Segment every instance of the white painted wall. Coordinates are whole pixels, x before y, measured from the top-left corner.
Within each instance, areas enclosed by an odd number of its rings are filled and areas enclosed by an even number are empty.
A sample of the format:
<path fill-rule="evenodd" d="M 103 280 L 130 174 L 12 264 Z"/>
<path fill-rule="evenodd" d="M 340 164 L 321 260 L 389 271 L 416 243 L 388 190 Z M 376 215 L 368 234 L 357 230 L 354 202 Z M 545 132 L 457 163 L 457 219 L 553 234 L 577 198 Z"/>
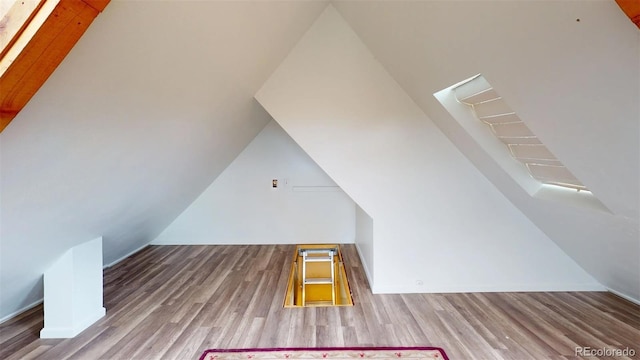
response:
<path fill-rule="evenodd" d="M 511 203 L 597 280 L 612 290 L 640 301 L 640 106 L 640 31 L 613 1 L 433 1 L 371 2 L 335 1 L 335 6 L 377 59 L 416 103 L 456 146 Z M 479 73 L 485 77 L 527 125 L 547 146 L 594 194 L 612 213 L 569 202 L 528 195 L 434 98 L 434 93 Z"/>
<path fill-rule="evenodd" d="M 42 274 L 64 251 L 88 239 L 104 235 L 104 263 L 112 263 L 150 242 L 218 176 L 271 118 L 251 98 L 324 7 L 325 1 L 153 2 L 112 1 L 80 41 L 18 117 L 0 135 L 0 321 L 42 300 Z M 640 33 L 612 1 L 401 1 L 377 2 L 332 1 L 374 55 L 420 107 L 508 200 L 529 218 L 575 260 L 608 287 L 640 300 L 640 237 L 638 233 L 639 151 Z M 458 127 L 431 94 L 476 73 L 483 73 L 557 156 L 615 213 L 606 215 L 529 197 Z M 479 175 L 459 164 L 452 167 L 451 177 L 470 176 L 454 197 L 459 203 L 444 203 L 441 216 L 458 217 L 456 206 L 471 207 L 470 199 L 489 199 L 488 204 L 477 203 L 477 212 L 506 207 Z M 350 132 L 327 135 L 326 142 L 374 139 L 383 148 L 385 137 L 398 131 L 387 121 L 376 127 L 350 125 Z M 371 195 L 381 183 L 383 189 L 400 187 L 393 173 L 369 186 L 376 173 L 350 189 L 353 196 L 362 185 Z M 367 156 L 334 171 L 338 175 L 361 163 L 379 163 L 378 158 Z M 447 150 L 441 155 L 423 154 L 424 159 L 440 163 L 456 154 Z M 379 115 L 387 99 L 382 97 L 366 103 Z M 328 148 L 326 156 L 353 156 L 346 144 L 338 151 Z M 369 212 L 376 196 L 361 195 L 358 203 Z M 484 192 L 464 199 L 471 184 Z M 414 156 L 395 160 L 413 166 Z M 406 216 L 425 218 L 415 211 Z M 439 227 L 461 227 L 445 222 Z M 514 214 L 519 226 L 526 221 Z M 526 239 L 540 236 L 533 231 Z M 322 132 L 324 123 L 314 123 Z M 435 217 L 424 220 L 428 227 Z M 426 132 L 433 131 L 427 120 Z"/>
<path fill-rule="evenodd" d="M 373 232 L 374 221 L 361 207 L 356 205 L 356 236 L 355 243 L 366 275 L 370 285 L 371 286 L 374 282 L 372 269 L 374 268 L 373 258 L 374 248 L 374 230 Z"/>
<path fill-rule="evenodd" d="M 520 290 L 589 290 L 602 289 L 601 285 L 585 272 L 519 211 L 474 167 L 464 157 L 407 95 L 383 68 L 333 7 L 329 6 L 255 96 L 272 116 L 292 137 L 375 221 L 373 255 L 373 292 L 515 291 Z"/>
<path fill-rule="evenodd" d="M 0 135 L 1 170 L 0 187 L 1 204 L 0 265 L 0 321 L 40 301 L 43 296 L 42 274 L 68 249 L 92 238 L 104 236 L 104 263 L 109 264 L 148 244 L 200 195 L 271 119 L 252 97 L 324 7 L 323 2 L 112 1 L 98 17 L 57 69 L 27 105 Z"/>
<path fill-rule="evenodd" d="M 157 244 L 289 244 L 312 243 L 353 243 L 355 235 L 355 204 L 284 131 L 275 121 L 271 121 L 209 187 L 152 243 Z M 278 188 L 272 188 L 272 179 L 278 179 Z"/>
<path fill-rule="evenodd" d="M 103 306 L 103 277 L 102 254 L 102 238 L 98 238 L 74 247 L 63 254 L 50 268 L 45 271 L 44 280 L 44 327 L 40 333 L 40 338 L 69 338 L 74 337 L 106 314 L 106 310 Z"/>

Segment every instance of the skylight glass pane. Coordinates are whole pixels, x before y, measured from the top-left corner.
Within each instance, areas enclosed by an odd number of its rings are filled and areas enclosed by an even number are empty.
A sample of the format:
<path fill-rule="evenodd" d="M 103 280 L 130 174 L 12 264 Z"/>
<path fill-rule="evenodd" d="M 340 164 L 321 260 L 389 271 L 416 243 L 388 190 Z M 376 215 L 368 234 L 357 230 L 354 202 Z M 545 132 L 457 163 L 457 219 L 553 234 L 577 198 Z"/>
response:
<path fill-rule="evenodd" d="M 498 99 L 494 100 L 473 105 L 475 112 L 476 110 L 476 115 L 480 118 L 487 116 L 497 115 L 502 114 L 510 114 L 514 113 L 502 99 Z"/>
<path fill-rule="evenodd" d="M 0 3 L 0 19 L 4 19 L 5 15 L 6 15 L 17 0 L 1 0 Z"/>
<path fill-rule="evenodd" d="M 498 139 L 502 141 L 505 145 L 515 145 L 536 144 L 541 144 L 538 138 L 536 137 L 516 137 L 498 136 Z"/>
<path fill-rule="evenodd" d="M 509 145 L 509 149 L 510 149 L 514 157 L 519 159 L 536 160 L 555 160 L 555 158 L 551 152 L 542 144 L 534 144 L 532 145 Z"/>
<path fill-rule="evenodd" d="M 484 117 L 481 119 L 484 123 L 491 124 L 501 124 L 514 123 L 521 122 L 521 121 L 515 113 L 509 113 L 511 114 L 507 114 L 493 115 Z"/>
<path fill-rule="evenodd" d="M 470 104 L 476 104 L 494 99 L 499 98 L 499 96 L 495 91 L 494 89 L 490 88 L 477 93 L 472 95 L 468 97 L 461 100 L 462 102 Z"/>
<path fill-rule="evenodd" d="M 536 137 L 522 121 L 518 123 L 498 124 L 492 125 L 492 129 L 497 136 L 502 137 Z"/>
<path fill-rule="evenodd" d="M 455 90 L 457 99 L 463 103 L 462 99 L 468 98 L 474 95 L 487 90 L 491 90 L 492 87 L 482 76 L 478 75 L 470 80 L 458 85 Z"/>
<path fill-rule="evenodd" d="M 565 166 L 549 166 L 534 164 L 528 164 L 527 166 L 534 177 L 544 182 L 557 182 L 571 184 L 582 185 Z"/>
<path fill-rule="evenodd" d="M 512 157 L 525 165 L 532 177 L 543 183 L 561 186 L 581 190 L 586 190 L 586 188 L 551 152 L 526 125 L 490 85 L 483 76 L 479 75 L 470 80 L 457 86 L 453 89 L 457 100 L 471 108 L 477 119 L 488 125 L 494 135 L 505 144 Z"/>

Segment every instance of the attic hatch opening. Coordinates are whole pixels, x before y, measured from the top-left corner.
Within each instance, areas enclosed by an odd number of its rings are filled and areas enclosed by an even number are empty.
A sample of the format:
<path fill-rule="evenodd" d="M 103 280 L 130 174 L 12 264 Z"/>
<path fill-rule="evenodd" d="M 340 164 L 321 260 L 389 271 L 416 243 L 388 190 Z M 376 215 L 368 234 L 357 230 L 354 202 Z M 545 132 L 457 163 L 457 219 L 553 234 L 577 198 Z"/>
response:
<path fill-rule="evenodd" d="M 492 134 L 506 146 L 511 157 L 523 164 L 531 177 L 543 184 L 584 191 L 589 191 L 567 168 L 540 140 L 508 105 L 482 75 L 478 75 L 453 87 L 453 92 L 458 102 L 469 107 L 477 119 L 489 127 Z"/>
<path fill-rule="evenodd" d="M 353 300 L 342 255 L 338 244 L 305 244 L 296 246 L 286 290 L 283 307 L 287 308 L 296 307 L 339 306 L 353 306 Z"/>
<path fill-rule="evenodd" d="M 611 213 L 609 209 L 578 179 L 570 171 L 540 140 L 508 105 L 483 76 L 479 74 L 432 94 L 484 152 L 491 158 L 524 190 L 532 197 L 565 203 L 575 206 Z M 459 149 L 472 159 L 482 160 L 474 155 L 478 148 L 472 143 L 452 139 Z M 484 167 L 480 161 L 479 170 L 483 171 Z"/>

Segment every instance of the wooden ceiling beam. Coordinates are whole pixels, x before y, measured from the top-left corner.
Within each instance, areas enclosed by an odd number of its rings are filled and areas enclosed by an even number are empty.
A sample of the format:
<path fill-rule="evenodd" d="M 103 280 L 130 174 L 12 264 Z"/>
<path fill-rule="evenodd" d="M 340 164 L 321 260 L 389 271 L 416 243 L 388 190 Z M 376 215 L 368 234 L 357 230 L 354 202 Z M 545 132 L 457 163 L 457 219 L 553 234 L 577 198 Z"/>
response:
<path fill-rule="evenodd" d="M 106 6 L 110 0 L 46 0 L 44 5 L 39 8 L 38 13 L 31 17 L 31 24 L 23 28 L 19 39 L 14 41 L 9 51 L 3 51 L 3 56 L 0 61 L 0 132 L 5 128 L 44 83 L 57 67 L 83 34 L 95 18 Z M 52 10 L 47 8 L 47 2 L 51 2 Z"/>
<path fill-rule="evenodd" d="M 619 6 L 636 26 L 640 29 L 640 0 L 615 0 Z"/>

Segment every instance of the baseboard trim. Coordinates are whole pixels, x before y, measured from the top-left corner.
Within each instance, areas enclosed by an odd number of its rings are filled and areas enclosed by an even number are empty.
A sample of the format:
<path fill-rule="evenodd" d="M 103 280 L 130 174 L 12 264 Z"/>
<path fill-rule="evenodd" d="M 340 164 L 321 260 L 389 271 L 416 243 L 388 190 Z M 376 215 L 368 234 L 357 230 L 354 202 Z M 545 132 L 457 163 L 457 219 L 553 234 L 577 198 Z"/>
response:
<path fill-rule="evenodd" d="M 374 283 L 373 281 L 373 277 L 369 270 L 368 266 L 363 257 L 362 252 L 360 249 L 359 245 L 356 243 L 354 243 L 356 248 L 356 251 L 359 257 L 366 277 L 369 284 L 369 288 L 371 289 L 373 294 L 373 287 Z"/>
<path fill-rule="evenodd" d="M 124 260 L 129 257 L 141 251 L 152 244 L 148 243 L 136 249 L 117 259 L 106 265 L 103 265 L 103 269 L 105 269 L 113 266 Z"/>
<path fill-rule="evenodd" d="M 415 293 L 460 293 L 503 292 L 598 292 L 607 291 L 607 288 L 599 284 L 588 283 L 584 284 L 547 284 L 543 283 L 535 284 L 503 284 L 483 286 L 473 285 L 439 286 L 430 286 L 426 283 L 423 285 L 406 285 L 376 286 L 374 294 L 392 294 Z"/>
<path fill-rule="evenodd" d="M 73 338 L 92 325 L 101 318 L 106 315 L 106 310 L 104 307 L 100 307 L 78 324 L 72 327 L 55 328 L 47 327 L 43 328 L 40 333 L 40 339 L 50 339 Z"/>
<path fill-rule="evenodd" d="M 4 323 L 44 303 L 44 299 L 42 297 L 34 302 L 26 306 L 19 309 L 14 312 L 7 315 L 0 319 L 0 324 Z M 107 265 L 103 265 L 103 269 L 111 267 L 115 265 L 138 252 L 142 251 L 146 247 L 152 244 L 148 243 L 130 252 L 126 255 L 121 257 Z"/>
<path fill-rule="evenodd" d="M 40 297 L 40 299 L 10 314 L 9 314 L 2 318 L 0 318 L 0 324 L 1 324 L 10 320 L 42 304 L 43 304 L 44 299 Z"/>
<path fill-rule="evenodd" d="M 315 239 L 312 241 L 306 241 L 302 242 L 298 239 L 293 239 L 290 241 L 270 242 L 266 241 L 265 242 L 240 240 L 236 241 L 231 240 L 227 240 L 212 242 L 211 239 L 195 239 L 197 238 L 189 239 L 184 241 L 176 242 L 161 240 L 158 241 L 159 238 L 157 238 L 147 245 L 158 246 L 162 246 L 169 245 L 167 246 L 186 245 L 184 246 L 193 245 L 231 246 L 262 245 L 289 245 L 312 244 L 353 244 L 353 240 L 346 240 L 342 241 L 334 239 Z"/>
<path fill-rule="evenodd" d="M 640 300 L 638 299 L 633 298 L 627 295 L 616 290 L 610 289 L 612 288 L 607 288 L 608 291 L 615 295 L 633 303 L 637 305 L 640 305 Z"/>

